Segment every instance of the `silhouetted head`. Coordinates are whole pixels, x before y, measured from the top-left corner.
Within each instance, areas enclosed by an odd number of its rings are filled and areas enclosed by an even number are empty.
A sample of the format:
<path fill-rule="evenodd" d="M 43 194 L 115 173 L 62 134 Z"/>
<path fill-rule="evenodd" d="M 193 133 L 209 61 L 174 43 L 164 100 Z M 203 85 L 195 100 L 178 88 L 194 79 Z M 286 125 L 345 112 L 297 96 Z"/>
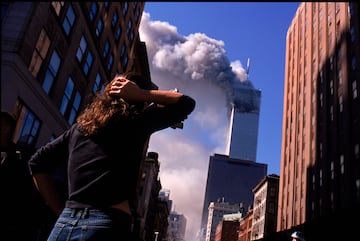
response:
<path fill-rule="evenodd" d="M 300 241 L 305 241 L 305 239 L 303 233 L 300 232 L 300 231 L 296 231 L 292 233 L 291 236 L 293 239 Z"/>

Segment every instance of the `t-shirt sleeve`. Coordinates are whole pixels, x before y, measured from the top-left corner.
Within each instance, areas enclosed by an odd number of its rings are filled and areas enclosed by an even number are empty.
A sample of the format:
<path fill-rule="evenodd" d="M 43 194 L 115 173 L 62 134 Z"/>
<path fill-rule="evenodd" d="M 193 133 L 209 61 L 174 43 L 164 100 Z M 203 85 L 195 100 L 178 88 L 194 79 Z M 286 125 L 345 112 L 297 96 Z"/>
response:
<path fill-rule="evenodd" d="M 52 141 L 39 148 L 30 158 L 28 162 L 29 169 L 31 174 L 40 173 L 48 173 L 55 169 L 61 162 L 67 161 L 68 153 L 68 146 L 71 130 L 70 128 L 61 135 Z"/>
<path fill-rule="evenodd" d="M 165 107 L 158 107 L 150 108 L 144 111 L 141 115 L 141 119 L 144 123 L 141 123 L 147 130 L 150 134 L 156 131 L 167 128 L 185 120 L 192 113 L 194 109 L 196 104 L 195 100 L 191 97 L 186 95 L 182 95 L 176 103 L 164 106 Z"/>

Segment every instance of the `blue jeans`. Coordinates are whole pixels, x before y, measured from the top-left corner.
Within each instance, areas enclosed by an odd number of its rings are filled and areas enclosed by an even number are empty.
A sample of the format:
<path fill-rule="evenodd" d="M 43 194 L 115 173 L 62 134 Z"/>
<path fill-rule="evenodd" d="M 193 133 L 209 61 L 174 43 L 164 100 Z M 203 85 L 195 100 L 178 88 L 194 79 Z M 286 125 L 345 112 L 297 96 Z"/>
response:
<path fill-rule="evenodd" d="M 82 208 L 78 209 L 70 208 L 65 208 L 60 215 L 55 224 L 47 240 L 48 241 L 131 241 L 131 216 L 124 212 L 113 209 L 102 210 L 89 208 Z"/>

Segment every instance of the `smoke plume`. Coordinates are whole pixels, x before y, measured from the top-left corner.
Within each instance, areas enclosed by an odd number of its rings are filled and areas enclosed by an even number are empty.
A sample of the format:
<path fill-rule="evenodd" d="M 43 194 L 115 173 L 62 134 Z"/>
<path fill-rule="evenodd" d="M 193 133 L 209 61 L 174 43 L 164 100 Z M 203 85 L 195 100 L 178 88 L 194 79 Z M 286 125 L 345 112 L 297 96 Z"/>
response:
<path fill-rule="evenodd" d="M 200 229 L 201 215 L 208 168 L 209 157 L 215 153 L 224 154 L 229 120 L 227 118 L 231 104 L 235 103 L 242 106 L 245 111 L 258 111 L 259 107 L 258 93 L 248 79 L 247 74 L 240 61 L 230 62 L 226 56 L 226 52 L 224 48 L 224 42 L 210 38 L 202 33 L 196 33 L 185 36 L 179 34 L 176 27 L 166 22 L 152 21 L 149 14 L 143 12 L 140 28 L 140 39 L 146 43 L 152 81 L 161 89 L 169 89 L 178 88 L 180 92 L 184 93 L 193 97 L 197 103 L 195 110 L 184 123 L 183 130 L 169 128 L 152 135 L 149 146 L 149 150 L 159 153 L 160 169 L 160 180 L 163 188 L 170 190 L 170 197 L 173 201 L 175 211 L 184 214 L 187 219 L 185 241 L 195 241 L 197 233 Z"/>

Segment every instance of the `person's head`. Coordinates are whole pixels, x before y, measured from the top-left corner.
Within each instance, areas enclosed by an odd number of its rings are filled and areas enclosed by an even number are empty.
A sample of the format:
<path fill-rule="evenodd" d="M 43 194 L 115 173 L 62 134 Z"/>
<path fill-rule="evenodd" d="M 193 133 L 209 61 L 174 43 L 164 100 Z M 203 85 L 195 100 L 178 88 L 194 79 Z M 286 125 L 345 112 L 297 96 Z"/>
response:
<path fill-rule="evenodd" d="M 0 118 L 1 136 L 1 144 L 2 146 L 7 145 L 10 140 L 11 140 L 14 130 L 15 130 L 16 120 L 12 114 L 6 111 L 1 111 Z"/>
<path fill-rule="evenodd" d="M 137 85 L 142 89 L 148 90 L 152 89 L 151 82 L 147 80 L 144 76 L 137 72 L 132 72 L 129 72 L 121 74 L 120 75 L 133 82 Z M 132 111 L 141 111 L 145 108 L 148 103 L 140 102 L 142 103 L 131 103 L 130 109 L 131 107 Z"/>
<path fill-rule="evenodd" d="M 106 126 L 108 122 L 113 115 L 118 113 L 123 115 L 127 115 L 129 110 L 129 104 L 124 100 L 115 96 L 109 94 L 110 89 L 112 81 L 105 85 L 104 91 L 96 94 L 94 98 L 86 107 L 82 113 L 78 116 L 77 121 L 81 127 L 84 135 L 90 136 L 98 133 L 98 130 Z"/>
<path fill-rule="evenodd" d="M 150 90 L 152 86 L 151 85 L 150 81 L 149 81 L 142 75 L 136 72 L 128 72 L 121 75 L 125 77 L 125 78 L 135 83 L 142 89 Z"/>
<path fill-rule="evenodd" d="M 298 231 L 296 231 L 291 234 L 292 241 L 306 241 L 304 236 L 302 232 Z"/>
<path fill-rule="evenodd" d="M 103 93 L 97 93 L 93 100 L 84 110 L 77 119 L 78 124 L 79 123 L 84 134 L 88 136 L 96 134 L 98 130 L 106 126 L 111 117 L 115 114 L 127 115 L 131 112 L 137 111 L 141 111 L 144 107 L 145 103 L 141 103 L 131 104 L 127 103 L 124 99 L 109 94 L 111 87 L 112 82 L 117 78 L 114 78 L 113 80 L 106 84 Z M 146 89 L 150 89 L 151 87 L 143 76 L 135 72 L 125 73 L 119 75 L 123 76 L 127 79 L 137 84 L 141 88 Z"/>

